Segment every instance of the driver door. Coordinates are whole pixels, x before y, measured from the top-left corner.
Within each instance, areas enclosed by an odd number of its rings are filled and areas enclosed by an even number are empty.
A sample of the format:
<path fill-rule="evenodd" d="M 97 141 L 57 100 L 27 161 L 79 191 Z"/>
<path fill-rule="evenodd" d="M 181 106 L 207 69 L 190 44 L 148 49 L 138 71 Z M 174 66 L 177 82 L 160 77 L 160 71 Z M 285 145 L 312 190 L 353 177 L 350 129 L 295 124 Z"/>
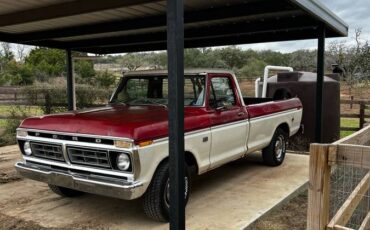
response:
<path fill-rule="evenodd" d="M 238 158 L 245 153 L 247 149 L 246 144 L 248 128 L 247 113 L 244 107 L 237 96 L 234 83 L 232 76 L 221 76 L 217 75 L 210 78 L 210 84 L 209 106 L 212 111 L 210 115 L 212 127 L 211 128 L 211 133 L 212 137 L 210 158 L 211 164 L 211 168 L 214 168 L 225 163 Z"/>

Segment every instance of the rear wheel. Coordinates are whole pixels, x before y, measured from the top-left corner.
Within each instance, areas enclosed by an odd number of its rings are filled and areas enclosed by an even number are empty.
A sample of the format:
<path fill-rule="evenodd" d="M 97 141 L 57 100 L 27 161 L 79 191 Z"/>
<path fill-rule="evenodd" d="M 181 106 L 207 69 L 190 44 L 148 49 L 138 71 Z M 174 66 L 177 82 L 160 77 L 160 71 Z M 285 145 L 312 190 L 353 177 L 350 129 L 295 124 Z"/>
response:
<path fill-rule="evenodd" d="M 284 132 L 281 128 L 278 128 L 275 132 L 269 146 L 268 146 L 262 150 L 262 154 L 264 163 L 270 166 L 277 166 L 283 163 L 284 159 L 285 159 L 286 149 L 288 134 Z"/>
<path fill-rule="evenodd" d="M 149 217 L 157 221 L 165 222 L 169 222 L 169 202 L 170 198 L 169 165 L 167 161 L 159 166 L 155 174 L 149 187 L 144 196 L 144 200 L 143 205 L 145 214 Z M 185 185 L 185 195 L 184 193 L 185 206 L 189 198 L 190 188 L 190 176 L 189 171 L 186 165 L 185 174 L 185 179 L 184 177 Z"/>
<path fill-rule="evenodd" d="M 55 193 L 63 197 L 73 197 L 80 196 L 85 193 L 83 193 L 83 192 L 67 188 L 54 185 L 48 184 L 49 188 Z"/>

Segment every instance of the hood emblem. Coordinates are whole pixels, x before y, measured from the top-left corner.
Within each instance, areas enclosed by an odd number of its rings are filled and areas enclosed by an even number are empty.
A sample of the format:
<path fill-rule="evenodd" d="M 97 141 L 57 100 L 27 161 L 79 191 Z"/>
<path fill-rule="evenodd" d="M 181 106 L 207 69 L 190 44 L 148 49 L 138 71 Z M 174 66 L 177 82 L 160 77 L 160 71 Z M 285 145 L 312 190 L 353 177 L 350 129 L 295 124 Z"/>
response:
<path fill-rule="evenodd" d="M 52 134 L 53 139 L 58 139 L 58 135 L 54 134 L 53 136 Z"/>
<path fill-rule="evenodd" d="M 97 143 L 101 143 L 101 139 L 96 139 L 95 142 Z"/>
<path fill-rule="evenodd" d="M 78 141 L 78 137 L 74 136 L 72 138 L 73 141 Z"/>

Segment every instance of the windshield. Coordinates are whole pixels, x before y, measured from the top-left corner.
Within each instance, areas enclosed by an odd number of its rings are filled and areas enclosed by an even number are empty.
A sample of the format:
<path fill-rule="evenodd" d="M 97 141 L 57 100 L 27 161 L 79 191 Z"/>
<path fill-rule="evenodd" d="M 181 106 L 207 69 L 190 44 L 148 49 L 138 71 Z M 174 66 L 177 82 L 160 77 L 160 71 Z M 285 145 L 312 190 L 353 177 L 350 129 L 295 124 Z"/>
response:
<path fill-rule="evenodd" d="M 110 103 L 123 103 L 129 105 L 160 105 L 167 106 L 168 102 L 168 80 L 167 76 L 136 76 L 132 77 L 127 77 L 122 79 Z M 204 101 L 205 89 L 205 76 L 185 76 L 184 81 L 184 106 L 203 106 Z"/>

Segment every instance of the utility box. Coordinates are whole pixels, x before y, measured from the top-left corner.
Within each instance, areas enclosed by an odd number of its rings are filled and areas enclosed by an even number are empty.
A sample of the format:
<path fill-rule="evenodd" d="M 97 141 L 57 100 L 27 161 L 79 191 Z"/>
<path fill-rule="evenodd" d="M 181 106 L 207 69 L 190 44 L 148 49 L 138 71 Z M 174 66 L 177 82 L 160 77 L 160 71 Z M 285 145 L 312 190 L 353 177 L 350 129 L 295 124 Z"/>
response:
<path fill-rule="evenodd" d="M 297 134 L 297 138 L 301 139 L 308 143 L 311 143 L 315 141 L 315 134 L 316 90 L 317 74 L 309 72 L 283 72 L 271 77 L 267 79 L 267 97 L 277 99 L 275 100 L 293 97 L 297 97 L 302 101 L 303 107 L 302 130 Z M 339 139 L 340 135 L 340 89 L 339 74 L 329 74 L 324 77 L 323 108 L 323 141 L 327 144 Z M 259 84 L 259 92 L 262 92 L 262 81 Z"/>

